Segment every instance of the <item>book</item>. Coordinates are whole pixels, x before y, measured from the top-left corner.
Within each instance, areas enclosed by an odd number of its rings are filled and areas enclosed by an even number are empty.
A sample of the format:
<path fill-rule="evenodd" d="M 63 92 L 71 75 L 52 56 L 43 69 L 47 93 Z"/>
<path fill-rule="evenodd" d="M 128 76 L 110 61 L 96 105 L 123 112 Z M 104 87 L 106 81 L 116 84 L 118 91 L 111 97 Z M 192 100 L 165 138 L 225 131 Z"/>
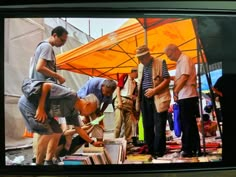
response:
<path fill-rule="evenodd" d="M 115 138 L 113 139 L 105 139 L 104 142 L 104 147 L 106 150 L 109 157 L 110 155 L 110 157 L 112 164 L 122 164 L 125 160 L 126 156 L 126 152 L 127 142 L 124 138 Z"/>
<path fill-rule="evenodd" d="M 91 156 L 94 162 L 94 164 L 112 164 L 112 161 L 110 155 L 104 147 L 85 147 L 84 149 L 83 147 L 83 152 L 82 154 L 86 155 Z"/>
<path fill-rule="evenodd" d="M 109 155 L 111 159 L 112 164 L 119 164 L 121 161 L 121 145 L 117 144 L 104 144 L 104 146 Z"/>
<path fill-rule="evenodd" d="M 154 159 L 153 158 L 152 163 L 172 163 L 172 160 L 168 159 Z"/>
<path fill-rule="evenodd" d="M 85 165 L 85 162 L 84 161 L 74 160 L 63 160 L 63 164 L 66 165 Z"/>
<path fill-rule="evenodd" d="M 152 156 L 149 154 L 130 154 L 132 155 L 127 155 L 127 161 L 138 161 L 147 162 L 151 162 L 152 160 Z"/>
<path fill-rule="evenodd" d="M 104 147 L 98 147 L 92 146 L 90 147 L 84 147 L 83 150 L 84 153 L 93 153 L 100 152 L 104 152 Z"/>
<path fill-rule="evenodd" d="M 63 160 L 64 165 L 91 165 L 92 163 L 90 157 L 86 155 L 81 155 L 76 154 L 72 155 L 66 156 L 65 157 Z"/>
<path fill-rule="evenodd" d="M 89 156 L 92 163 L 92 164 L 97 165 L 101 164 L 102 162 L 99 160 L 98 155 L 99 154 L 101 153 L 99 152 L 95 152 L 97 153 L 90 152 L 92 153 L 80 153 L 77 155 L 82 155 Z"/>

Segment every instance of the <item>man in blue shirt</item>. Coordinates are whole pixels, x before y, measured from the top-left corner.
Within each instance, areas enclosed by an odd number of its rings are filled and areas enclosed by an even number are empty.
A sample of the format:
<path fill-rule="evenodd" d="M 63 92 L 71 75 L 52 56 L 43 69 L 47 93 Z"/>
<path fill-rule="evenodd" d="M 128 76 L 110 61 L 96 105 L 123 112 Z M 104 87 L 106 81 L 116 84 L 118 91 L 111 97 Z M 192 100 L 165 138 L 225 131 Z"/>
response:
<path fill-rule="evenodd" d="M 115 81 L 102 78 L 95 77 L 87 81 L 87 83 L 80 89 L 79 89 L 77 93 L 79 97 L 83 98 L 87 95 L 91 93 L 95 94 L 100 102 L 100 106 L 102 102 L 103 104 L 102 109 L 100 109 L 100 113 L 103 113 L 104 111 L 111 102 L 112 104 L 112 95 L 115 89 L 116 89 L 116 85 Z"/>
<path fill-rule="evenodd" d="M 93 120 L 98 116 L 104 115 L 103 114 L 108 105 L 112 103 L 112 97 L 113 93 L 115 90 L 117 85 L 115 81 L 103 78 L 94 77 L 87 81 L 85 85 L 80 89 L 78 90 L 77 94 L 80 98 L 84 98 L 87 95 L 92 93 L 95 94 L 98 99 L 100 103 L 100 106 L 96 111 L 91 117 Z M 103 120 L 98 124 L 102 127 L 104 127 L 104 125 Z M 86 120 L 83 122 L 87 123 L 90 121 L 88 116 L 87 118 L 86 116 Z M 102 108 L 101 106 L 102 103 Z"/>

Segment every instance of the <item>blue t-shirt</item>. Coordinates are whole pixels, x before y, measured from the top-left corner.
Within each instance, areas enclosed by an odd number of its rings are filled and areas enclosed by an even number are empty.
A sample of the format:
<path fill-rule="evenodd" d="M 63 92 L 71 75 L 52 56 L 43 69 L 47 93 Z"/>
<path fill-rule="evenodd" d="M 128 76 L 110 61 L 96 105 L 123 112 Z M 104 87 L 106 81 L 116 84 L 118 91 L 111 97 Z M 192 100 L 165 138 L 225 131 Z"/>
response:
<path fill-rule="evenodd" d="M 45 75 L 41 73 L 36 71 L 36 66 L 39 60 L 42 59 L 46 60 L 47 64 L 46 65 L 47 68 L 55 72 L 56 72 L 56 59 L 55 54 L 53 48 L 49 42 L 47 41 L 42 41 L 37 47 L 35 51 L 34 56 L 31 58 L 30 65 L 29 77 L 35 79 L 39 80 L 43 80 L 43 81 L 48 79 L 52 77 L 45 76 Z"/>
<path fill-rule="evenodd" d="M 102 85 L 105 79 L 106 78 L 101 78 L 96 77 L 92 78 L 86 82 L 86 83 L 82 88 L 78 90 L 77 94 L 80 98 L 84 98 L 87 95 L 92 93 L 95 94 L 98 99 L 100 103 L 101 105 L 101 103 L 105 103 L 109 104 L 112 103 L 112 96 L 108 97 L 102 95 Z"/>

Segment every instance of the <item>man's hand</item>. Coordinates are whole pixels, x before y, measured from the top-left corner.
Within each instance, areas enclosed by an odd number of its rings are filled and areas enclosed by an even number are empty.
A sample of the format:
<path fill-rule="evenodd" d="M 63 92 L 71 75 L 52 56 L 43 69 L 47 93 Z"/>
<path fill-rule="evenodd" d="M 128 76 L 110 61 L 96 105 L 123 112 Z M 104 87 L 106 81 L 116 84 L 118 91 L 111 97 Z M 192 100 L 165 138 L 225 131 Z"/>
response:
<path fill-rule="evenodd" d="M 122 109 L 123 106 L 122 101 L 118 101 L 117 108 Z"/>
<path fill-rule="evenodd" d="M 65 82 L 65 78 L 62 76 L 58 74 L 57 75 L 57 79 L 61 85 L 62 84 Z"/>
<path fill-rule="evenodd" d="M 40 122 L 44 123 L 48 116 L 47 115 L 44 109 L 38 108 L 36 111 L 35 119 Z"/>
<path fill-rule="evenodd" d="M 90 118 L 87 116 L 85 116 L 82 120 L 84 124 L 88 124 L 90 122 Z"/>
<path fill-rule="evenodd" d="M 154 96 L 155 94 L 155 90 L 150 88 L 145 91 L 145 96 L 148 98 L 150 98 Z"/>
<path fill-rule="evenodd" d="M 174 91 L 173 97 L 175 102 L 179 101 L 178 100 L 178 93 Z"/>
<path fill-rule="evenodd" d="M 130 116 L 132 121 L 136 124 L 137 122 L 138 124 L 138 119 L 133 115 L 135 114 L 131 114 Z"/>
<path fill-rule="evenodd" d="M 102 147 L 103 146 L 103 142 L 101 141 L 97 141 L 92 144 L 92 145 L 96 147 Z"/>
<path fill-rule="evenodd" d="M 135 101 L 137 97 L 136 95 L 132 95 L 132 100 Z"/>
<path fill-rule="evenodd" d="M 174 98 L 174 102 L 178 102 L 178 97 L 179 96 L 175 95 L 172 97 Z"/>

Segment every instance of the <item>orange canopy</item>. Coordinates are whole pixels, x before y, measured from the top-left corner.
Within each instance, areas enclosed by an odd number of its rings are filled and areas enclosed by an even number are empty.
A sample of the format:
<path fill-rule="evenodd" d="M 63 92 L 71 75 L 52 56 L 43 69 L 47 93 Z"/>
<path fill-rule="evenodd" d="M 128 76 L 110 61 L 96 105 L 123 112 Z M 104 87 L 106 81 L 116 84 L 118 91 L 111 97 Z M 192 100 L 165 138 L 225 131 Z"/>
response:
<path fill-rule="evenodd" d="M 157 21 L 157 18 L 147 18 L 146 23 L 153 24 L 150 28 L 147 28 L 147 34 L 145 34 L 143 25 L 138 22 L 142 22 L 142 18 L 137 22 L 119 29 L 82 46 L 66 52 L 57 56 L 57 65 L 58 69 L 67 70 L 78 73 L 90 75 L 90 76 L 103 77 L 117 79 L 117 74 L 130 72 L 130 68 L 138 65 L 138 61 L 135 55 L 136 48 L 141 45 L 145 44 L 145 35 L 147 35 L 147 44 L 150 49 L 151 54 L 155 57 L 159 57 L 166 60 L 169 69 L 175 69 L 175 63 L 169 60 L 163 52 L 163 50 L 169 43 L 173 43 L 179 46 L 181 50 L 192 58 L 196 64 L 197 51 L 196 38 L 193 26 L 191 19 L 181 20 L 176 21 L 174 18 L 162 19 L 162 22 L 158 17 L 159 23 L 154 24 L 153 21 Z"/>

